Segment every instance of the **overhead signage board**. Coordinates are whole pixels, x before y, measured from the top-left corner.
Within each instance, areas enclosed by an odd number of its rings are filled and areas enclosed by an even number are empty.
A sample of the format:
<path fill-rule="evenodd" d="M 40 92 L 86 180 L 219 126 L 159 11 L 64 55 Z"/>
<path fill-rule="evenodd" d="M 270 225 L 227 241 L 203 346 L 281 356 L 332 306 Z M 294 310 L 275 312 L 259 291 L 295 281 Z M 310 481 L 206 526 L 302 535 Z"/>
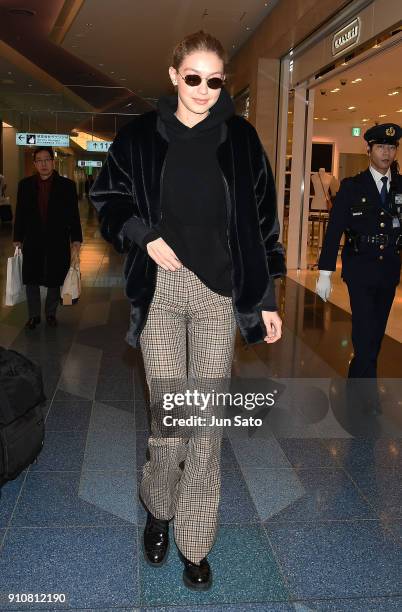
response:
<path fill-rule="evenodd" d="M 361 136 L 361 128 L 359 127 L 352 127 L 352 136 L 358 137 Z"/>
<path fill-rule="evenodd" d="M 109 148 L 112 143 L 111 141 L 87 141 L 86 146 L 86 150 L 94 152 L 94 151 L 99 152 L 107 152 Z"/>
<path fill-rule="evenodd" d="M 25 146 L 29 145 L 34 146 L 42 146 L 65 147 L 69 147 L 70 141 L 69 135 L 63 134 L 51 134 L 29 133 L 16 133 L 16 144 L 19 145 Z"/>
<path fill-rule="evenodd" d="M 333 35 L 332 42 L 332 55 L 335 56 L 344 51 L 357 44 L 360 37 L 361 25 L 359 17 L 355 19 L 345 26 L 340 30 Z"/>
<path fill-rule="evenodd" d="M 102 167 L 102 161 L 98 160 L 78 160 L 78 167 Z"/>

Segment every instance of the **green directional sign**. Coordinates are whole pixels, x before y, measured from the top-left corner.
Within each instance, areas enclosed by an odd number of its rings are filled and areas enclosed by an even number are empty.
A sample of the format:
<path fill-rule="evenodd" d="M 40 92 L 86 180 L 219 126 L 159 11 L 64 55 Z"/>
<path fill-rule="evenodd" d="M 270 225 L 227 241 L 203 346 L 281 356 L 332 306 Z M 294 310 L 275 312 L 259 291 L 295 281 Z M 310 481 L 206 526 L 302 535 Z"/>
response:
<path fill-rule="evenodd" d="M 359 127 L 352 127 L 352 136 L 357 137 L 361 136 L 361 128 Z"/>
<path fill-rule="evenodd" d="M 102 161 L 98 160 L 78 160 L 77 164 L 79 168 L 80 167 L 102 167 Z"/>

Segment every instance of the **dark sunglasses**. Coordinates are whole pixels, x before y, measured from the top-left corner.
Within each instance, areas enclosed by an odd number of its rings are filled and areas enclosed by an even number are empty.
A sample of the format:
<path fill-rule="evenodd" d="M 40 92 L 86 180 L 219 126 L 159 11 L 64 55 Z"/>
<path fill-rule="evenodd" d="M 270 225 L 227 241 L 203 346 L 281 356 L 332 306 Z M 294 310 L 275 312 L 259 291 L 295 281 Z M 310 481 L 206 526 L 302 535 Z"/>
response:
<path fill-rule="evenodd" d="M 183 79 L 188 86 L 192 87 L 199 86 L 203 79 L 199 75 L 195 74 L 190 74 L 183 76 L 178 72 L 179 76 Z M 223 87 L 225 79 L 217 77 L 213 77 L 205 80 L 209 89 L 219 89 Z"/>

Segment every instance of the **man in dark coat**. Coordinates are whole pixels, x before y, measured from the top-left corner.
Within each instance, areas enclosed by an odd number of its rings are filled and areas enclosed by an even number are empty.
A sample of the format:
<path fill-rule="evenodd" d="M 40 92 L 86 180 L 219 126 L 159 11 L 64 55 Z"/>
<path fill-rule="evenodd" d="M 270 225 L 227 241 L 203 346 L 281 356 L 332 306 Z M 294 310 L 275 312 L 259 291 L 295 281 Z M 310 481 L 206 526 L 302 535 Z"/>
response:
<path fill-rule="evenodd" d="M 400 278 L 402 238 L 402 178 L 396 170 L 392 171 L 394 165 L 401 132 L 400 125 L 390 123 L 371 127 L 364 135 L 370 162 L 368 169 L 353 177 L 344 179 L 338 192 L 331 213 L 319 262 L 320 276 L 317 283 L 317 293 L 326 301 L 331 289 L 330 275 L 335 268 L 340 240 L 344 232 L 346 237 L 342 255 L 342 277 L 348 288 L 352 313 L 352 336 L 354 355 L 349 367 L 348 378 L 375 379 L 377 375 L 377 361 L 389 314 Z M 370 412 L 380 411 L 377 393 L 373 390 Z M 374 389 L 373 385 L 366 384 L 367 388 Z"/>
<path fill-rule="evenodd" d="M 69 268 L 71 252 L 75 257 L 78 253 L 82 242 L 82 235 L 76 190 L 74 182 L 59 175 L 54 168 L 54 153 L 51 147 L 38 147 L 34 153 L 34 163 L 38 173 L 19 182 L 14 229 L 14 245 L 23 247 L 23 281 L 26 286 L 29 318 L 25 327 L 32 330 L 39 324 L 41 311 L 40 285 L 48 287 L 45 307 L 45 312 L 48 325 L 54 328 L 57 324 L 56 311 L 60 297 L 60 287 L 63 283 Z"/>

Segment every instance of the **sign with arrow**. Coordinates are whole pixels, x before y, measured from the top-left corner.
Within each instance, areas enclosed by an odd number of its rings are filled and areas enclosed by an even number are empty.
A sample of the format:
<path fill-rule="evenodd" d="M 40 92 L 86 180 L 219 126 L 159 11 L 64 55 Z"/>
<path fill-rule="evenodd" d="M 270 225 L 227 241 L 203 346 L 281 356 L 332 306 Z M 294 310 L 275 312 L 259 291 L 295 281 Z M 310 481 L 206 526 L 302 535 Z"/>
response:
<path fill-rule="evenodd" d="M 112 143 L 112 141 L 87 141 L 86 144 L 86 150 L 94 152 L 94 151 L 99 152 L 107 152 Z"/>
<path fill-rule="evenodd" d="M 34 146 L 45 146 L 64 147 L 68 147 L 70 143 L 70 139 L 69 135 L 63 134 L 51 134 L 29 133 L 16 133 L 16 145 L 27 146 L 27 145 Z"/>

